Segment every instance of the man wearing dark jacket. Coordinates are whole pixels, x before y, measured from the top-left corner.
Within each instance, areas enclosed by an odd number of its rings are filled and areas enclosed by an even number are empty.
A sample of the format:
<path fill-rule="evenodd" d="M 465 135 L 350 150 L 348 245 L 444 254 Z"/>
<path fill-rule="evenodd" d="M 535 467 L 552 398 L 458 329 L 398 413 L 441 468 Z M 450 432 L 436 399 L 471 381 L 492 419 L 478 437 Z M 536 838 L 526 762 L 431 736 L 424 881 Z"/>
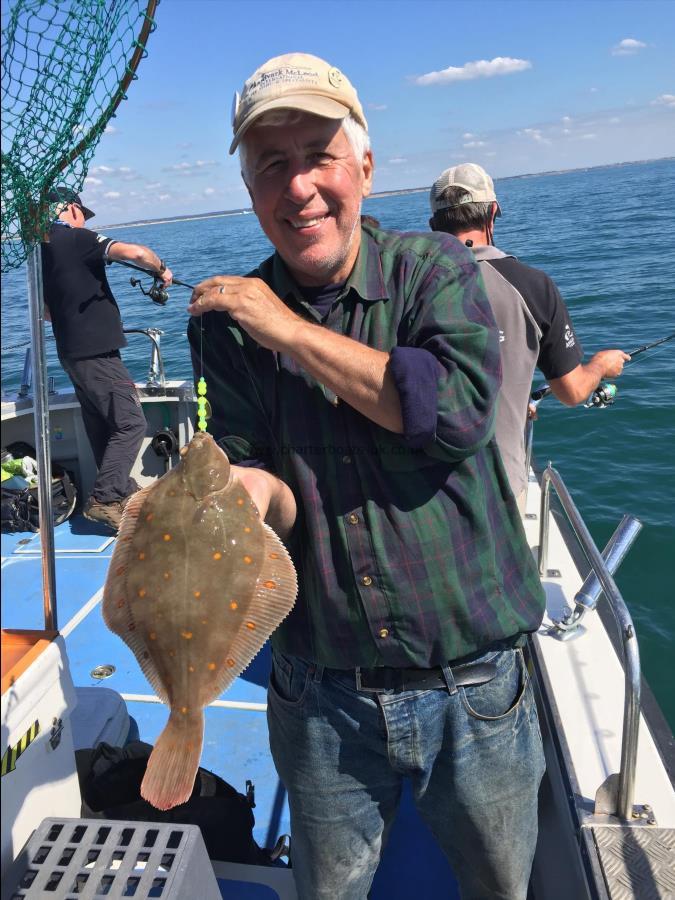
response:
<path fill-rule="evenodd" d="M 523 512 L 526 484 L 524 432 L 534 369 L 538 367 L 549 382 L 553 393 L 562 403 L 573 406 L 588 398 L 603 379 L 618 377 L 630 356 L 618 349 L 598 351 L 586 364 L 582 363 L 583 351 L 575 334 L 568 310 L 555 284 L 548 275 L 523 263 L 492 245 L 495 218 L 501 215 L 492 180 L 482 167 L 471 162 L 446 169 L 432 186 L 430 196 L 432 216 L 429 223 L 432 231 L 448 232 L 471 248 L 480 266 L 488 297 L 499 329 L 503 377 L 497 414 L 495 435 L 513 492 Z"/>
<path fill-rule="evenodd" d="M 83 512 L 88 519 L 108 525 L 117 531 L 127 499 L 138 488 L 130 473 L 145 434 L 146 425 L 132 377 L 121 361 L 120 349 L 126 345 L 120 312 L 105 275 L 105 264 L 111 260 L 127 260 L 160 275 L 165 286 L 171 283 L 172 273 L 155 253 L 145 246 L 120 242 L 89 230 L 84 223 L 95 214 L 82 204 L 79 196 L 68 188 L 58 187 L 49 193 L 54 219 L 42 248 L 43 285 L 46 314 L 51 320 L 60 362 L 73 383 L 81 408 L 83 421 L 98 469 L 97 478 Z"/>

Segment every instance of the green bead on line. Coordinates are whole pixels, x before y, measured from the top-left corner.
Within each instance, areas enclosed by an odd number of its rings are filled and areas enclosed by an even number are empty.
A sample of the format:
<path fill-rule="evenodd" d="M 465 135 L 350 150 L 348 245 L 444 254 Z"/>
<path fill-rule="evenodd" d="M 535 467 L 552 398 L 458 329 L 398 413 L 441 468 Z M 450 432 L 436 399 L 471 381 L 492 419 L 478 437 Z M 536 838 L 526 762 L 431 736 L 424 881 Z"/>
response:
<path fill-rule="evenodd" d="M 201 376 L 197 385 L 198 400 L 197 401 L 197 410 L 198 414 L 197 423 L 198 430 L 202 431 L 206 431 L 207 427 L 206 411 L 207 403 L 206 397 L 207 389 L 206 380 Z"/>

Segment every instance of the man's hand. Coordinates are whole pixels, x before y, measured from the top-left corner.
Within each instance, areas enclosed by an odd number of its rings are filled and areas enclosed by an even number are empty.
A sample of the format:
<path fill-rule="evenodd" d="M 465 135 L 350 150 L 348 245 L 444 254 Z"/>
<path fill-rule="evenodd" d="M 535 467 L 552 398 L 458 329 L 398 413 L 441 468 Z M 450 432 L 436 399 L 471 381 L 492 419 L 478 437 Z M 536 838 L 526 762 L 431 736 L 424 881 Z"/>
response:
<path fill-rule="evenodd" d="M 232 465 L 232 473 L 249 493 L 259 512 L 262 519 L 268 523 L 282 540 L 286 539 L 292 528 L 297 514 L 297 509 L 295 499 L 289 487 L 282 481 L 267 471 L 252 467 L 243 467 Z"/>
<path fill-rule="evenodd" d="M 215 276 L 199 283 L 194 290 L 187 311 L 192 315 L 198 316 L 210 310 L 226 311 L 261 346 L 274 351 L 285 351 L 294 345 L 298 331 L 308 326 L 304 320 L 291 311 L 273 291 L 261 279 L 232 276 Z"/>
<path fill-rule="evenodd" d="M 596 365 L 602 370 L 601 379 L 619 377 L 622 373 L 624 364 L 631 359 L 630 355 L 619 349 L 610 349 L 597 352 L 588 363 Z"/>
<path fill-rule="evenodd" d="M 623 351 L 618 349 L 610 349 L 600 351 L 593 355 L 587 364 L 579 365 L 569 373 L 557 379 L 550 379 L 550 385 L 554 394 L 559 400 L 567 405 L 575 405 L 586 400 L 597 387 L 603 379 L 617 377 L 622 373 L 625 362 L 629 361 L 631 357 Z"/>
<path fill-rule="evenodd" d="M 173 276 L 172 270 L 165 266 L 164 270 L 158 273 L 158 277 L 161 278 L 164 287 L 167 287 L 172 284 Z"/>

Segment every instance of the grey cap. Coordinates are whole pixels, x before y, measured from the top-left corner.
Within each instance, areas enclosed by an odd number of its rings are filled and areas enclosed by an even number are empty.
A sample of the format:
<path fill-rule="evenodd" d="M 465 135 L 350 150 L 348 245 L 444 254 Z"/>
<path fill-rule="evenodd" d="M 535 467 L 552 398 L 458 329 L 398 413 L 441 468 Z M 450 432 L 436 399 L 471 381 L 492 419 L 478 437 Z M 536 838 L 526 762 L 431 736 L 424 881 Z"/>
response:
<path fill-rule="evenodd" d="M 480 165 L 472 163 L 467 163 L 445 169 L 431 187 L 430 196 L 430 202 L 432 213 L 452 207 L 443 197 L 445 190 L 450 187 L 463 188 L 466 192 L 459 201 L 452 206 L 468 203 L 489 202 L 498 202 L 495 193 L 492 179 Z M 497 215 L 502 214 L 498 204 Z"/>

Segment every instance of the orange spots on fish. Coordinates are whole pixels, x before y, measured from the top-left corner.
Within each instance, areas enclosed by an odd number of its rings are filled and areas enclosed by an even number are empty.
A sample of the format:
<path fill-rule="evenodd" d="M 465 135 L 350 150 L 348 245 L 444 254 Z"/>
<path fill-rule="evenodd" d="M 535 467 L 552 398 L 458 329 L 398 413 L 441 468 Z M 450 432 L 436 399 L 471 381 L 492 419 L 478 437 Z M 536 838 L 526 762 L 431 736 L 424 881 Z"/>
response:
<path fill-rule="evenodd" d="M 274 552 L 273 552 L 269 554 L 269 558 L 272 559 L 276 559 L 280 558 L 278 553 Z"/>
<path fill-rule="evenodd" d="M 236 502 L 238 506 L 242 506 L 244 505 L 244 501 L 242 498 L 238 498 Z"/>
<path fill-rule="evenodd" d="M 167 579 L 167 581 L 171 579 L 171 573 L 167 571 L 168 572 L 165 572 L 163 576 L 166 581 Z"/>
<path fill-rule="evenodd" d="M 256 626 L 254 622 L 249 621 L 247 622 L 246 623 L 246 627 L 250 630 L 255 630 Z"/>
<path fill-rule="evenodd" d="M 138 555 L 138 559 L 140 560 L 144 560 L 146 557 L 146 556 L 145 552 L 140 552 Z"/>
<path fill-rule="evenodd" d="M 249 526 L 245 526 L 243 530 L 244 530 L 245 533 L 251 533 L 251 529 L 252 530 Z"/>
<path fill-rule="evenodd" d="M 150 522 L 152 521 L 154 517 L 154 513 L 150 512 L 145 517 L 146 522 Z"/>
<path fill-rule="evenodd" d="M 193 635 L 193 633 L 189 631 L 183 631 L 182 630 L 181 635 L 184 639 L 188 640 L 192 639 Z"/>
<path fill-rule="evenodd" d="M 149 639 L 153 641 L 156 640 L 156 633 L 154 632 L 150 632 L 148 635 Z"/>
<path fill-rule="evenodd" d="M 210 662 L 209 664 L 208 662 L 207 668 L 209 671 L 213 671 L 216 669 L 216 665 L 214 662 Z"/>
<path fill-rule="evenodd" d="M 166 542 L 168 542 L 172 540 L 172 538 L 171 534 L 167 533 L 166 532 L 163 536 L 163 540 Z"/>
<path fill-rule="evenodd" d="M 193 672 L 195 671 L 195 667 L 192 665 L 188 665 L 188 672 L 192 673 Z"/>
<path fill-rule="evenodd" d="M 264 582 L 264 586 L 269 589 L 273 589 L 278 585 L 273 580 L 269 580 Z"/>
<path fill-rule="evenodd" d="M 227 658 L 226 661 L 226 665 L 231 668 L 232 667 L 235 665 L 235 660 L 231 658 Z"/>
<path fill-rule="evenodd" d="M 193 596 L 197 599 L 199 599 L 201 596 L 201 592 L 200 590 L 197 590 L 193 591 Z"/>
<path fill-rule="evenodd" d="M 222 553 L 218 551 L 217 551 L 213 553 L 213 559 L 216 560 L 220 560 L 222 557 Z"/>
<path fill-rule="evenodd" d="M 181 707 L 180 709 L 181 713 L 185 715 L 188 711 L 188 707 Z"/>
<path fill-rule="evenodd" d="M 202 625 L 207 625 L 208 623 L 208 619 L 206 618 L 204 619 L 202 619 L 201 622 Z"/>
<path fill-rule="evenodd" d="M 238 607 L 238 603 L 235 601 L 231 601 L 230 603 L 230 607 L 233 611 L 237 609 Z"/>
<path fill-rule="evenodd" d="M 174 490 L 170 490 L 169 492 L 168 490 L 168 495 L 171 496 L 176 496 L 176 491 Z"/>
<path fill-rule="evenodd" d="M 146 596 L 147 592 L 145 588 L 140 588 L 137 593 L 140 598 L 142 598 Z"/>
<path fill-rule="evenodd" d="M 243 562 L 248 565 L 249 564 L 251 564 L 253 560 L 252 559 L 250 556 L 246 555 L 243 558 Z"/>

